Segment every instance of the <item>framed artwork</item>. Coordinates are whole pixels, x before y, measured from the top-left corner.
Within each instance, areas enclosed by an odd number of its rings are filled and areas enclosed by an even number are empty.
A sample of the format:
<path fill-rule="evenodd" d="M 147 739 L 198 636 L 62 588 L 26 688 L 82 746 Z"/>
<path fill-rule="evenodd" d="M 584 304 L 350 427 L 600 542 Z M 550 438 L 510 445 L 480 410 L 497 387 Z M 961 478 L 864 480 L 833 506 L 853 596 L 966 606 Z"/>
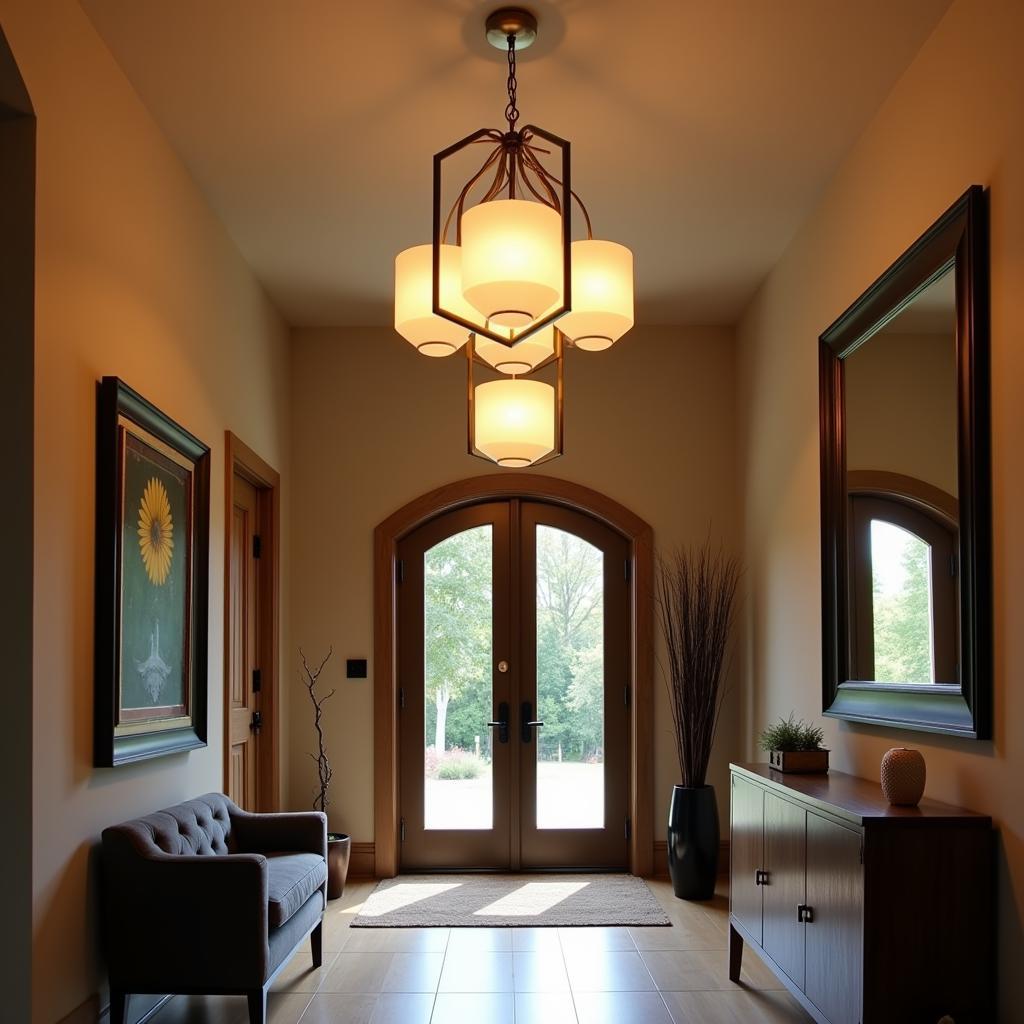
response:
<path fill-rule="evenodd" d="M 207 736 L 207 666 L 209 491 L 210 449 L 116 377 L 104 377 L 98 386 L 97 435 L 94 764 L 108 767 L 206 746 Z"/>

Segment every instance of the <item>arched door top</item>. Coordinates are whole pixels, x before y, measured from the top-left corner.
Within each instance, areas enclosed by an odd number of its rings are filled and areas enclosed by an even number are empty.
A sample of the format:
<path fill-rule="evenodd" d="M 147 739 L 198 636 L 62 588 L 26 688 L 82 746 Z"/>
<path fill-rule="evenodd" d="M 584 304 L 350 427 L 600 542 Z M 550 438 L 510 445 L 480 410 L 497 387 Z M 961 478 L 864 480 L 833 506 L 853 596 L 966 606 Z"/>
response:
<path fill-rule="evenodd" d="M 555 477 L 525 473 L 493 473 L 450 483 L 414 499 L 385 519 L 374 531 L 374 757 L 375 865 L 377 877 L 391 877 L 397 873 L 400 836 L 398 796 L 396 637 L 396 551 L 399 540 L 440 514 L 480 502 L 516 498 L 562 505 L 596 518 L 622 535 L 628 542 L 632 654 L 629 679 L 631 780 L 630 787 L 630 869 L 634 875 L 649 876 L 653 869 L 653 650 L 654 628 L 653 597 L 653 532 L 649 524 L 620 503 L 588 487 Z"/>

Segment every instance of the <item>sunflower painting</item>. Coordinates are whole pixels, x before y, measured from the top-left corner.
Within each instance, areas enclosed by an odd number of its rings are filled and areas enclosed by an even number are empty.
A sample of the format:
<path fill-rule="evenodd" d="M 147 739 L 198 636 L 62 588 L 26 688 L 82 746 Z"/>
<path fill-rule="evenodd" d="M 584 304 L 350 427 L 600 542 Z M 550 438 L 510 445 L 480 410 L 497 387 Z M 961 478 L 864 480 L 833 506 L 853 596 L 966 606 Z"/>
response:
<path fill-rule="evenodd" d="M 206 739 L 206 631 L 208 582 L 209 448 L 115 377 L 100 382 L 98 424 L 97 593 L 108 597 L 97 602 L 96 639 L 97 690 L 95 719 L 96 765 L 113 765 L 202 746 Z"/>
<path fill-rule="evenodd" d="M 122 582 L 121 720 L 126 724 L 144 717 L 178 718 L 186 711 L 190 656 L 187 629 L 190 594 L 188 520 L 192 478 L 190 470 L 140 436 L 124 432 Z"/>
<path fill-rule="evenodd" d="M 167 491 L 159 479 L 153 477 L 146 485 L 139 508 L 138 521 L 139 546 L 143 562 L 150 581 L 156 585 L 164 585 L 170 571 L 174 545 L 173 534 L 173 521 Z"/>

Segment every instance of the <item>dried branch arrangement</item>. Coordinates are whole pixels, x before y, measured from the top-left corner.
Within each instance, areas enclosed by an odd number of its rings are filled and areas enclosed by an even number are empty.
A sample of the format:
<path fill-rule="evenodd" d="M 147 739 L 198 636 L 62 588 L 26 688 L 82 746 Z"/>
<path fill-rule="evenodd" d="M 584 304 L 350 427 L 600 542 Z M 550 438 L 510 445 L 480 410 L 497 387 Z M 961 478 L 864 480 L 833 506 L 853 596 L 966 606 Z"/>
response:
<path fill-rule="evenodd" d="M 317 763 L 319 786 L 319 793 L 315 799 L 313 806 L 315 810 L 325 811 L 329 803 L 327 796 L 329 786 L 333 773 L 325 748 L 324 736 L 321 721 L 325 702 L 335 694 L 335 689 L 322 696 L 317 695 L 316 686 L 323 669 L 333 653 L 333 646 L 315 669 L 311 668 L 301 647 L 300 654 L 305 675 L 304 684 L 307 688 L 314 707 L 314 725 L 318 740 L 318 755 L 309 755 Z"/>
<path fill-rule="evenodd" d="M 668 663 L 664 671 L 673 716 L 674 732 L 682 784 L 687 787 L 699 787 L 704 785 L 725 691 L 722 680 L 740 573 L 738 560 L 705 542 L 700 548 L 680 548 L 658 562 L 657 599 L 659 620 L 666 643 Z"/>

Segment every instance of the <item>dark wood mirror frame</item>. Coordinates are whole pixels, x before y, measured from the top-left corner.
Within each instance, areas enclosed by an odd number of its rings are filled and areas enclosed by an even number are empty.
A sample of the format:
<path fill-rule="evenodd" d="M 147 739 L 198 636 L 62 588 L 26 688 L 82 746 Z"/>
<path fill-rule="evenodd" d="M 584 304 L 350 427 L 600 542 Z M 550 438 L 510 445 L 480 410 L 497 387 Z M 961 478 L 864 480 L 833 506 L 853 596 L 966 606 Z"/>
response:
<path fill-rule="evenodd" d="M 823 709 L 826 716 L 880 725 L 981 739 L 991 736 L 992 670 L 989 300 L 987 202 L 983 187 L 973 186 L 821 335 L 819 343 L 821 468 Z M 904 308 L 912 299 L 951 267 L 955 271 L 958 417 L 959 577 L 960 685 L 890 683 L 850 679 L 849 578 L 847 547 L 847 502 L 844 374 L 844 359 Z"/>

